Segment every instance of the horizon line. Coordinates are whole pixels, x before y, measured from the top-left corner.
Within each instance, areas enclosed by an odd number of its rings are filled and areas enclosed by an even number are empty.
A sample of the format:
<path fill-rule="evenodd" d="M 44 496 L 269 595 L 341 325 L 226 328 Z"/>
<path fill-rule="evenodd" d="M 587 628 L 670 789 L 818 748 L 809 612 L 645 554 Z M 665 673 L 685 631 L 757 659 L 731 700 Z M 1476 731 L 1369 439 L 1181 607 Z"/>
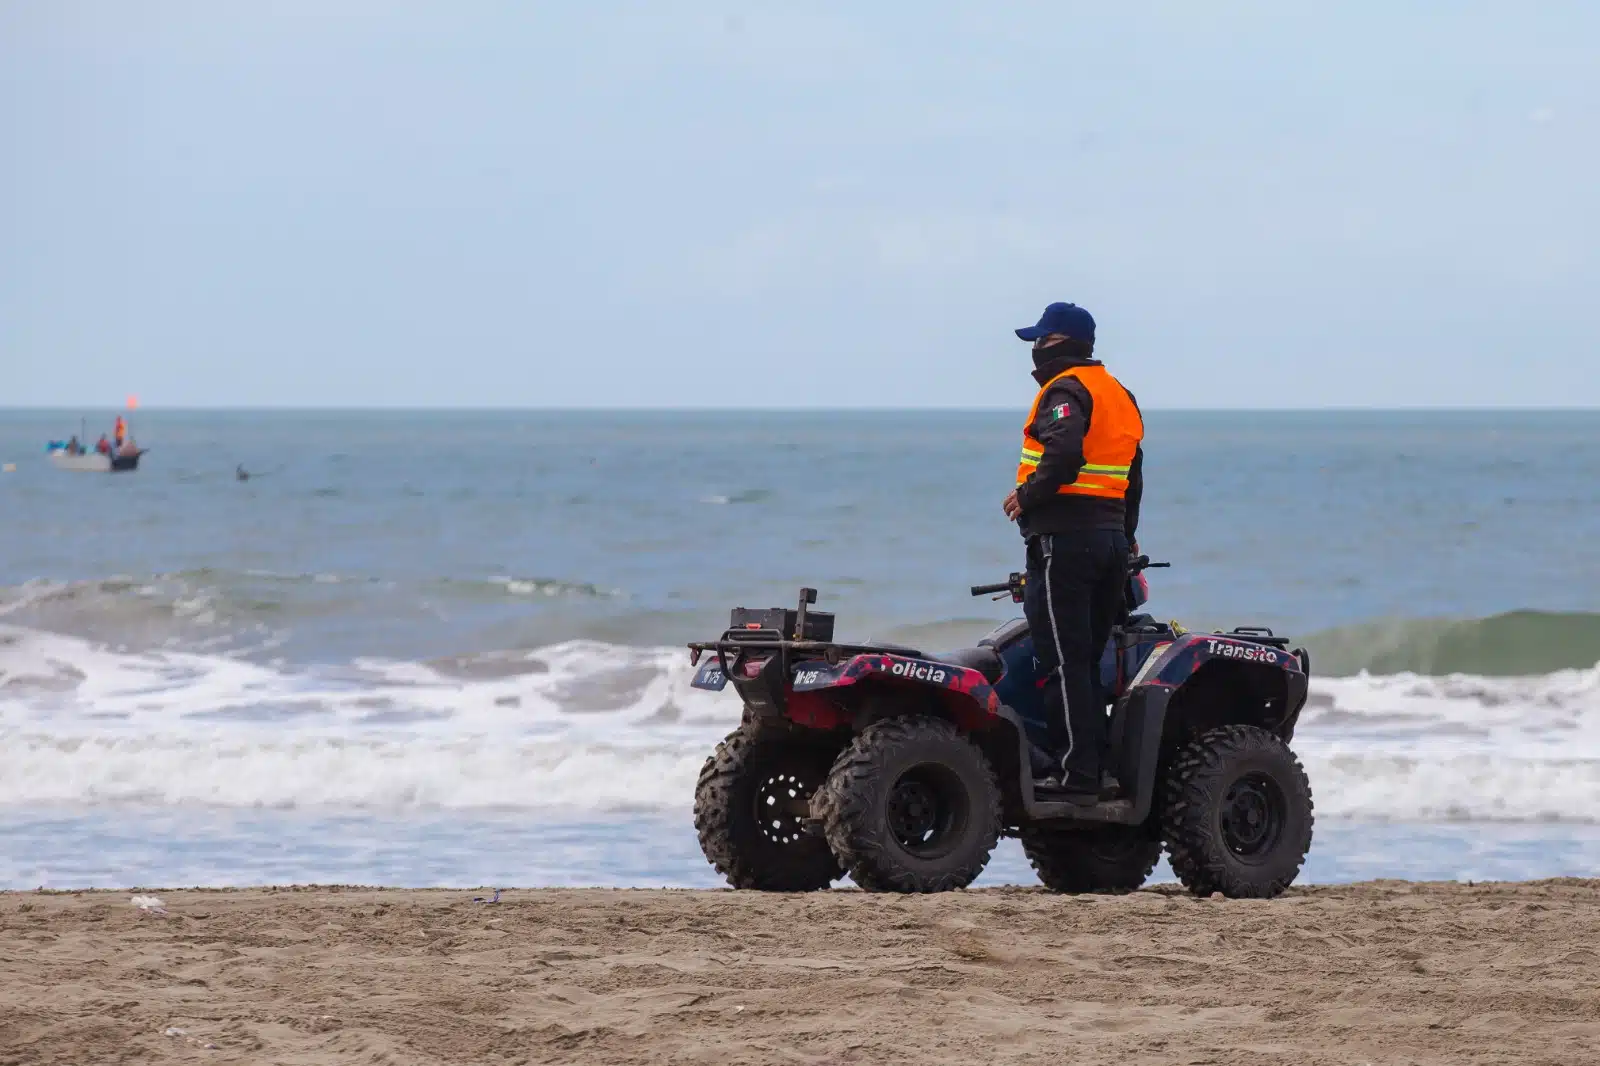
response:
<path fill-rule="evenodd" d="M 837 406 L 695 406 L 691 405 L 655 406 L 636 405 L 618 406 L 422 405 L 216 405 L 194 404 L 121 406 L 38 404 L 0 405 L 0 413 L 112 412 L 141 413 L 497 413 L 559 414 L 572 413 L 672 413 L 709 414 L 770 413 L 895 413 L 899 412 L 988 413 L 1014 413 L 1026 404 L 1005 405 Z M 1309 407 L 1244 406 L 1240 407 L 1204 407 L 1146 406 L 1148 412 L 1195 414 L 1262 413 L 1302 414 L 1380 412 L 1387 413 L 1600 413 L 1600 405 L 1482 405 L 1416 404 L 1408 405 L 1328 405 Z"/>

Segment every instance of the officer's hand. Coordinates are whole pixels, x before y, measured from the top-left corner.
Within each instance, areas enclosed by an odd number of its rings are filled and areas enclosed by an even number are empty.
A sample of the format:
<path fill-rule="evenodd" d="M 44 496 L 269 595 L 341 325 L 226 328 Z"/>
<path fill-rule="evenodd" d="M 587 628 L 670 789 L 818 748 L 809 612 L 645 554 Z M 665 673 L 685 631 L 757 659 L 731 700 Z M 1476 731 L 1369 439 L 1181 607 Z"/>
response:
<path fill-rule="evenodd" d="M 1012 490 L 1007 496 L 1004 501 L 1003 507 L 1006 515 L 1011 521 L 1016 521 L 1021 514 L 1022 510 L 1016 490 Z"/>

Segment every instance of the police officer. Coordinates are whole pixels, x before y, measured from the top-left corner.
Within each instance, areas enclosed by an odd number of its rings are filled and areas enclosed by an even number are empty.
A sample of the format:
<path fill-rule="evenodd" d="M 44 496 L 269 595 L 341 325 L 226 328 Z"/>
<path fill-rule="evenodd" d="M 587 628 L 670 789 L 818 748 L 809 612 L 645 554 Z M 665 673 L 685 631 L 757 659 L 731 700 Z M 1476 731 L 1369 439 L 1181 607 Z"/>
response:
<path fill-rule="evenodd" d="M 1040 386 L 1023 427 L 1022 452 L 1014 489 L 1004 500 L 1005 515 L 1018 522 L 1026 543 L 1025 609 L 1042 673 L 1051 752 L 1035 752 L 1035 774 L 1056 773 L 1066 799 L 1085 806 L 1099 801 L 1107 702 L 1100 684 L 1099 664 L 1111 630 L 1121 612 L 1128 560 L 1134 541 L 1142 492 L 1142 418 L 1135 399 L 1093 355 L 1095 323 L 1089 312 L 1071 303 L 1051 303 L 1036 325 L 1015 330 L 1019 338 L 1033 343 L 1034 377 Z"/>

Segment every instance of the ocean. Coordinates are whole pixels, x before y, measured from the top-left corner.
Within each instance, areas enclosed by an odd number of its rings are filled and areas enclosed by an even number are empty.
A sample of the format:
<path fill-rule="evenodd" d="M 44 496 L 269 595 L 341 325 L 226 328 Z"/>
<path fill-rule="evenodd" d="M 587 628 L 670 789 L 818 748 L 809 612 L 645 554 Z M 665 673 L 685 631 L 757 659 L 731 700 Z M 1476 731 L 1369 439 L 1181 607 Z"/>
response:
<path fill-rule="evenodd" d="M 931 649 L 969 642 L 1017 609 L 966 593 L 1021 566 L 1021 543 L 999 508 L 1015 466 L 1016 412 L 136 412 L 132 430 L 150 452 L 135 475 L 70 474 L 48 466 L 43 445 L 77 431 L 79 412 L 0 411 L 0 567 L 0 888 L 280 883 L 715 885 L 689 824 L 693 782 L 706 753 L 739 719 L 733 698 L 691 691 L 685 641 L 717 635 L 731 606 L 792 605 L 800 585 L 817 587 L 842 636 L 898 639 Z M 1295 746 L 1311 775 L 1319 824 L 1304 879 L 1593 877 L 1600 858 L 1600 412 L 1151 412 L 1141 547 L 1173 569 L 1152 572 L 1152 612 L 1196 628 L 1268 624 L 1310 647 L 1315 681 Z M 1016 845 L 1004 844 L 981 884 L 1033 881 Z"/>

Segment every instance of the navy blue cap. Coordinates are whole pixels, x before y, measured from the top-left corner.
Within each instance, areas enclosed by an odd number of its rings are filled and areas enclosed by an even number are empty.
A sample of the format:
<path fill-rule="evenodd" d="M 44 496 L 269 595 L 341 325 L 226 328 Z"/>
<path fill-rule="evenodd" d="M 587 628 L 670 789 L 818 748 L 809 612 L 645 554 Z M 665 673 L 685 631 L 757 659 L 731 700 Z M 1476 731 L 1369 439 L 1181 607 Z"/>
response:
<path fill-rule="evenodd" d="M 1095 334 L 1095 321 L 1088 311 L 1071 303 L 1058 302 L 1048 305 L 1037 324 L 1033 326 L 1020 328 L 1014 332 L 1020 339 L 1031 342 L 1052 334 L 1059 334 L 1077 340 L 1093 342 Z"/>

